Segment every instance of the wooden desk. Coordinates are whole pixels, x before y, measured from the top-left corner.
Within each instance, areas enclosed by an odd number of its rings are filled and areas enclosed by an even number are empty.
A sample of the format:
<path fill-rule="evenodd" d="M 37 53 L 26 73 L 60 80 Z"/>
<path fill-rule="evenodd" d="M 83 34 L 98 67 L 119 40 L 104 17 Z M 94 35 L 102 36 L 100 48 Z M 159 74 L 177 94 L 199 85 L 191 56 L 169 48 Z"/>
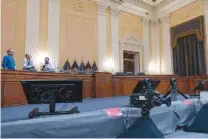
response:
<path fill-rule="evenodd" d="M 53 80 L 70 79 L 81 79 L 83 82 L 83 96 L 84 98 L 89 97 L 93 97 L 95 96 L 94 91 L 94 76 L 92 75 L 81 75 L 75 74 L 59 73 L 55 73 L 37 72 L 17 71 L 15 71 L 1 70 L 1 92 L 2 102 L 3 106 L 18 105 L 27 103 L 26 100 L 24 92 L 20 81 L 23 80 L 45 79 Z"/>
<path fill-rule="evenodd" d="M 113 76 L 113 89 L 114 95 L 130 95 L 134 89 L 137 84 L 138 81 L 141 81 L 145 79 L 146 78 L 151 78 L 153 80 L 159 80 L 161 81 L 156 90 L 163 94 L 167 92 L 169 88 L 169 80 L 174 77 L 177 77 L 173 75 L 153 75 L 139 76 L 135 75 L 133 76 Z"/>
<path fill-rule="evenodd" d="M 176 75 L 153 75 L 137 76 L 133 75 L 135 76 L 113 76 L 113 91 L 114 95 L 130 95 L 134 89 L 137 84 L 138 81 L 141 81 L 145 79 L 143 78 L 150 78 L 153 80 L 160 80 L 160 84 L 157 86 L 156 90 L 162 94 L 164 94 L 168 91 L 170 84 L 170 79 L 172 78 L 176 78 L 177 80 L 177 87 L 182 93 L 186 94 L 190 94 L 192 91 L 198 84 L 200 80 L 208 79 L 208 77 L 207 75 L 203 76 L 195 76 L 183 77 L 179 77 Z M 205 89 L 206 87 L 208 90 L 208 81 L 205 85 Z"/>
<path fill-rule="evenodd" d="M 179 77 L 175 75 L 153 75 L 139 76 L 135 75 L 129 76 L 121 76 L 113 75 L 110 73 L 102 72 L 98 72 L 93 75 L 72 74 L 64 73 L 57 73 L 35 72 L 17 71 L 13 71 L 1 70 L 1 88 L 2 106 L 9 106 L 26 104 L 26 100 L 24 92 L 21 83 L 22 80 L 34 80 L 34 79 L 38 80 L 45 79 L 51 80 L 74 79 L 79 79 L 83 81 L 83 98 L 94 97 L 103 97 L 122 96 L 126 96 L 131 94 L 136 85 L 138 81 L 144 80 L 144 78 L 150 78 L 153 80 L 159 80 L 161 81 L 156 90 L 163 94 L 167 92 L 170 86 L 169 81 L 173 77 L 177 79 L 177 85 L 179 90 L 184 93 L 190 93 L 196 86 L 201 79 L 208 79 L 208 75 L 200 76 L 183 77 Z M 208 88 L 208 82 L 204 87 Z"/>

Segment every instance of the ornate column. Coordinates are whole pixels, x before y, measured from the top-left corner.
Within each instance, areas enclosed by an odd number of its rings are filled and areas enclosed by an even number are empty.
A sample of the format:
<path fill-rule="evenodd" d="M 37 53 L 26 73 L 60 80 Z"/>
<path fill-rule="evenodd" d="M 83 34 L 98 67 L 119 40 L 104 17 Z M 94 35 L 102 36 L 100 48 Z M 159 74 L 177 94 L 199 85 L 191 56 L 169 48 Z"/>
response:
<path fill-rule="evenodd" d="M 163 48 L 164 60 L 163 71 L 164 69 L 164 74 L 173 74 L 172 56 L 172 52 L 171 41 L 170 31 L 169 16 L 165 16 L 167 17 L 163 17 L 161 21 L 162 21 L 162 30 L 163 38 L 162 36 L 163 40 Z"/>
<path fill-rule="evenodd" d="M 26 26 L 26 32 L 25 49 L 25 53 L 28 53 L 32 55 L 33 59 L 35 64 L 38 64 L 38 54 L 39 36 L 39 27 L 40 9 L 40 0 L 27 0 L 27 9 Z"/>
<path fill-rule="evenodd" d="M 119 64 L 119 39 L 118 35 L 119 31 L 118 23 L 118 19 L 120 12 L 118 9 L 114 8 L 115 9 L 111 9 L 111 41 L 112 57 L 114 65 L 114 72 L 116 72 L 120 71 Z"/>
<path fill-rule="evenodd" d="M 48 8 L 49 12 L 48 10 L 48 52 L 50 60 L 52 63 L 55 70 L 59 67 L 59 26 L 60 20 L 59 22 L 60 14 L 60 0 L 49 0 L 48 3 L 49 3 Z"/>
<path fill-rule="evenodd" d="M 98 69 L 99 71 L 103 71 L 104 69 L 103 65 L 104 63 L 106 51 L 106 44 L 107 46 L 106 39 L 107 41 L 106 36 L 106 9 L 108 6 L 104 4 L 98 3 Z"/>
<path fill-rule="evenodd" d="M 206 0 L 204 0 L 205 12 L 205 38 L 206 36 L 205 41 L 205 53 L 206 65 L 207 75 L 208 73 L 208 1 Z"/>
<path fill-rule="evenodd" d="M 159 22 L 158 20 L 154 20 L 151 22 L 152 26 L 152 58 L 149 66 L 149 70 L 148 70 L 150 74 L 161 74 L 160 63 L 160 54 L 159 39 Z"/>
<path fill-rule="evenodd" d="M 150 50 L 149 45 L 149 21 L 147 19 L 143 18 L 141 21 L 143 24 L 143 41 L 144 55 L 144 72 L 147 73 L 148 73 L 148 69 L 150 60 L 150 55 L 149 51 L 150 53 L 149 48 Z"/>

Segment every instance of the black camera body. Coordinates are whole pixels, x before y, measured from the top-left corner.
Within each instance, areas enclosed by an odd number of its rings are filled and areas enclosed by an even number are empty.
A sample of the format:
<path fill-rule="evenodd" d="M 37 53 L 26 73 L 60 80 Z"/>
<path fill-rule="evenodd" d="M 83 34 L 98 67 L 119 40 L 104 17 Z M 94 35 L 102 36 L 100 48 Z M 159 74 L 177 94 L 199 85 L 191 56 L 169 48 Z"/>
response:
<path fill-rule="evenodd" d="M 157 106 L 159 106 L 163 104 L 167 104 L 165 105 L 170 106 L 171 104 L 171 99 L 170 97 L 166 99 L 161 98 L 159 94 L 153 89 L 152 88 L 152 83 L 151 79 L 147 78 L 139 85 L 143 87 L 138 91 L 140 92 L 135 92 L 130 95 L 130 106 L 140 108 L 142 109 L 142 113 L 141 111 L 142 116 L 148 116 L 151 109 Z M 160 82 L 156 83 L 159 84 L 159 83 Z"/>

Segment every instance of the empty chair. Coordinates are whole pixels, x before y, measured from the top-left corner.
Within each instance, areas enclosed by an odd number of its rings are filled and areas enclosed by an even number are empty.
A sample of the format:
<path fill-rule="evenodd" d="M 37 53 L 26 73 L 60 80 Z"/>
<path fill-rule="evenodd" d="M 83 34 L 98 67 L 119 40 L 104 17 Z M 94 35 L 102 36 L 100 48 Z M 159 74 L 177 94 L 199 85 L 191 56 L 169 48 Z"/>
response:
<path fill-rule="evenodd" d="M 126 72 L 126 75 L 134 75 L 134 73 L 132 72 Z"/>
<path fill-rule="evenodd" d="M 138 72 L 137 75 L 145 75 L 145 73 L 143 72 Z"/>
<path fill-rule="evenodd" d="M 119 75 L 125 75 L 124 72 L 117 72 L 114 74 Z"/>

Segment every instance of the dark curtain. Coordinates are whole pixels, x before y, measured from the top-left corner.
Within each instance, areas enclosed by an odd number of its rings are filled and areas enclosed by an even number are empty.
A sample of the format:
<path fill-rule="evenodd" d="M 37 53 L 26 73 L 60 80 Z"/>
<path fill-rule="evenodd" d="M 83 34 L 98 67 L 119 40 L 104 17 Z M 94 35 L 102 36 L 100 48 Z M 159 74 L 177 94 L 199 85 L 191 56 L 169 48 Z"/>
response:
<path fill-rule="evenodd" d="M 173 58 L 174 72 L 180 76 L 188 76 L 201 75 L 205 75 L 206 73 L 205 61 L 204 46 L 204 42 L 202 41 L 198 41 L 195 34 L 191 35 L 189 35 L 185 37 L 182 37 L 177 40 L 177 45 L 174 49 L 173 47 Z"/>

